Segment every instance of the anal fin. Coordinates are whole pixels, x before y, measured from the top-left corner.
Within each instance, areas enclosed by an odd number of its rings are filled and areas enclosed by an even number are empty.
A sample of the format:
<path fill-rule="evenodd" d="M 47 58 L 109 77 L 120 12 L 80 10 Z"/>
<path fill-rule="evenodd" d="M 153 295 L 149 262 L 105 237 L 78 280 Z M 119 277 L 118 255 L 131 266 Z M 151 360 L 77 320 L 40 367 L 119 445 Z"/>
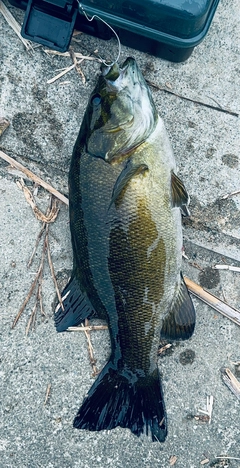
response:
<path fill-rule="evenodd" d="M 73 326 L 77 326 L 87 318 L 90 318 L 90 316 L 94 315 L 94 310 L 86 294 L 81 291 L 79 284 L 75 276 L 72 276 L 68 283 L 64 289 L 61 294 L 62 299 L 63 309 L 60 302 L 56 308 L 54 318 L 55 325 L 57 332 L 61 332 L 66 331 L 68 327 Z"/>
<path fill-rule="evenodd" d="M 181 273 L 181 280 L 180 287 L 176 296 L 175 297 L 170 310 L 167 315 L 163 321 L 161 332 L 161 338 L 173 340 L 183 339 L 184 340 L 190 338 L 194 331 L 195 323 L 195 311 L 194 306 L 183 278 Z"/>

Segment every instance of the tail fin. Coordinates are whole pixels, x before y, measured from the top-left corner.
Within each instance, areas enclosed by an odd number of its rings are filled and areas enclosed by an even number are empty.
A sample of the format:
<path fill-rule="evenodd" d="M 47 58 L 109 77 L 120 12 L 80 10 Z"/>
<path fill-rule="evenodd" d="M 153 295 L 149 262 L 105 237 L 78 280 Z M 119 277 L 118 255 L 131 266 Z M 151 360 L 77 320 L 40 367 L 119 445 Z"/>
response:
<path fill-rule="evenodd" d="M 87 429 L 91 431 L 96 431 L 112 429 L 118 426 L 125 428 L 129 428 L 135 436 L 140 436 L 142 433 L 151 434 L 153 442 L 157 440 L 161 442 L 165 440 L 167 433 L 167 423 L 162 390 L 158 370 L 156 369 L 153 374 L 143 377 L 139 377 L 133 373 L 125 372 L 120 373 L 111 363 L 108 363 L 103 370 L 93 385 L 79 410 L 77 415 L 74 420 L 74 427 L 80 429 Z"/>

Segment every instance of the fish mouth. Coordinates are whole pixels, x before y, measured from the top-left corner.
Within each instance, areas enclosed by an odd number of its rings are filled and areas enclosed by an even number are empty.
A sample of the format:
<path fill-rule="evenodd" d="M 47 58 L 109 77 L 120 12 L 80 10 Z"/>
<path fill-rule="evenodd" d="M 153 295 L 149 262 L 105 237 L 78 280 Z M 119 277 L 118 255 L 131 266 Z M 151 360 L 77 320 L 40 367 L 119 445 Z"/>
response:
<path fill-rule="evenodd" d="M 134 69 L 132 68 L 136 68 L 136 62 L 134 58 L 130 57 L 128 57 L 123 63 L 123 64 L 119 66 L 116 62 L 112 66 L 108 66 L 104 64 L 101 67 L 102 76 L 108 81 L 113 82 L 118 81 L 119 77 L 121 79 L 126 73 L 129 68 Z"/>

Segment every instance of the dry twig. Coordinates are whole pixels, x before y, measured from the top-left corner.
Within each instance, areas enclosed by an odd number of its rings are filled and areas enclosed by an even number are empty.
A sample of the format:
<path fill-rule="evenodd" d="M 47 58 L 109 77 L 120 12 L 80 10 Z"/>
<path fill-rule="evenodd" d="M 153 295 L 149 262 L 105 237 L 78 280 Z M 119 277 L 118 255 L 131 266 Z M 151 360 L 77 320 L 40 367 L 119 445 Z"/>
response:
<path fill-rule="evenodd" d="M 146 80 L 147 83 L 154 88 L 167 93 L 175 96 L 180 98 L 181 99 L 198 104 L 211 109 L 216 110 L 220 112 L 226 113 L 236 117 L 239 117 L 239 114 L 230 110 L 222 108 L 223 107 L 218 107 L 205 103 L 204 102 L 189 98 L 185 96 L 183 96 L 170 90 L 160 86 L 153 82 L 148 80 Z"/>
<path fill-rule="evenodd" d="M 18 187 L 22 190 L 28 203 L 29 203 L 34 213 L 36 218 L 44 223 L 50 223 L 54 222 L 57 217 L 59 210 L 56 199 L 54 199 L 53 203 L 50 210 L 47 215 L 43 214 L 36 205 L 34 198 L 31 192 L 25 184 L 22 178 L 21 180 L 16 182 Z"/>
<path fill-rule="evenodd" d="M 240 311 L 232 307 L 225 302 L 220 300 L 220 299 L 213 295 L 208 292 L 200 286 L 188 278 L 184 277 L 185 282 L 188 288 L 194 295 L 226 317 L 235 323 L 240 326 Z"/>
<path fill-rule="evenodd" d="M 204 415 L 202 418 L 201 415 L 197 415 L 196 414 L 195 419 L 208 422 L 210 424 L 212 416 L 213 404 L 213 396 L 208 397 L 207 395 L 207 401 L 206 410 L 199 409 L 198 412 Z"/>
<path fill-rule="evenodd" d="M 84 59 L 82 58 L 81 60 L 77 61 L 76 55 L 73 49 L 71 48 L 69 49 L 70 55 L 71 57 L 76 70 L 81 77 L 84 85 L 86 83 L 86 79 L 84 74 L 80 67 L 80 63 L 82 63 Z"/>
<path fill-rule="evenodd" d="M 159 355 L 163 353 L 168 349 L 172 347 L 172 344 L 168 343 L 170 344 L 167 344 L 158 349 L 158 353 Z"/>
<path fill-rule="evenodd" d="M 77 59 L 81 59 L 91 61 L 96 61 L 100 63 L 101 62 L 98 58 L 90 56 L 86 56 L 80 53 L 76 52 L 74 52 L 75 56 Z M 66 57 L 71 57 L 71 56 L 70 52 L 66 52 L 62 53 L 54 50 L 49 49 L 45 49 L 44 51 L 45 53 L 59 56 Z"/>
<path fill-rule="evenodd" d="M 50 395 L 51 385 L 51 384 L 48 384 L 47 388 L 46 393 L 44 404 L 45 406 L 47 403 Z"/>
<path fill-rule="evenodd" d="M 46 223 L 43 223 L 43 225 L 38 235 L 33 252 L 28 262 L 27 267 L 29 268 L 31 265 L 36 252 L 38 246 L 42 236 L 44 232 L 46 227 Z"/>
<path fill-rule="evenodd" d="M 4 132 L 8 127 L 10 124 L 9 120 L 3 117 L 0 117 L 0 138 Z"/>
<path fill-rule="evenodd" d="M 52 261 L 51 256 L 50 247 L 49 242 L 48 231 L 47 229 L 46 236 L 46 241 L 47 249 L 48 261 L 52 277 L 55 287 L 58 299 L 61 306 L 62 310 L 64 310 L 64 305 L 63 307 L 62 299 L 58 286 L 56 278 Z M 48 226 L 47 227 L 48 229 Z"/>
<path fill-rule="evenodd" d="M 96 366 L 96 359 L 94 358 L 93 349 L 90 337 L 90 331 L 87 329 L 85 330 L 84 331 L 85 335 L 87 339 L 89 355 L 90 359 L 90 362 L 92 366 L 93 372 L 93 376 L 99 375 L 98 374 L 99 372 Z M 88 328 L 88 321 L 89 320 L 85 319 L 85 326 L 84 328 Z"/>
<path fill-rule="evenodd" d="M 177 457 L 175 456 L 171 456 L 169 462 L 170 466 L 176 465 L 175 464 L 177 460 Z"/>
<path fill-rule="evenodd" d="M 222 264 L 218 264 L 214 266 L 215 269 L 220 270 L 227 270 L 236 272 L 240 272 L 240 267 L 231 266 L 231 265 Z"/>
<path fill-rule="evenodd" d="M 85 326 L 81 325 L 83 326 L 78 326 L 68 327 L 67 331 L 71 332 L 96 331 L 103 330 L 107 330 L 108 328 L 109 327 L 105 325 L 101 325 L 91 326 L 92 325 Z"/>
<path fill-rule="evenodd" d="M 72 64 L 72 65 L 66 68 L 58 74 L 52 78 L 47 81 L 47 84 L 51 84 L 53 83 L 63 76 L 74 68 L 75 68 L 75 64 Z"/>
<path fill-rule="evenodd" d="M 238 190 L 233 192 L 232 192 L 222 196 L 221 199 L 223 199 L 223 200 L 231 197 L 240 193 L 240 190 Z"/>
<path fill-rule="evenodd" d="M 41 275 L 42 269 L 42 260 L 39 267 L 34 280 L 30 288 L 29 292 L 22 305 L 19 311 L 14 320 L 11 328 L 14 328 L 16 325 L 23 312 L 33 293 L 37 283 Z"/>
<path fill-rule="evenodd" d="M 5 153 L 1 151 L 0 152 L 0 157 L 6 161 L 12 166 L 18 169 L 30 179 L 47 190 L 57 198 L 67 205 L 69 204 L 69 202 L 67 198 L 62 194 L 50 185 L 21 164 L 9 156 Z"/>
<path fill-rule="evenodd" d="M 14 31 L 22 42 L 27 50 L 33 50 L 33 48 L 31 42 L 25 39 L 21 36 L 21 27 L 5 5 L 4 5 L 2 1 L 0 0 L 0 11 L 9 25 Z"/>
<path fill-rule="evenodd" d="M 39 306 L 42 316 L 46 317 L 43 306 L 42 293 L 42 280 L 44 265 L 45 258 L 47 253 L 48 260 L 51 273 L 54 283 L 59 299 L 61 298 L 57 285 L 56 279 L 52 262 L 51 258 L 49 242 L 49 223 L 53 221 L 50 215 L 53 211 L 53 206 L 58 214 L 58 209 L 56 203 L 56 199 L 52 200 L 52 196 L 50 205 L 45 216 L 46 221 L 44 221 L 36 242 L 33 253 L 28 263 L 28 268 L 31 264 L 35 254 L 41 238 L 44 232 L 43 249 L 41 259 L 39 267 L 34 280 L 31 286 L 27 296 L 22 305 L 12 324 L 13 329 L 17 323 L 30 299 L 33 295 L 37 286 L 34 305 L 29 319 L 27 324 L 26 331 L 26 335 L 28 335 L 30 328 L 33 328 L 36 320 L 36 314 L 38 306 Z"/>
<path fill-rule="evenodd" d="M 221 369 L 222 379 L 223 381 L 236 397 L 240 400 L 240 383 L 230 370 L 229 368 L 223 368 Z"/>

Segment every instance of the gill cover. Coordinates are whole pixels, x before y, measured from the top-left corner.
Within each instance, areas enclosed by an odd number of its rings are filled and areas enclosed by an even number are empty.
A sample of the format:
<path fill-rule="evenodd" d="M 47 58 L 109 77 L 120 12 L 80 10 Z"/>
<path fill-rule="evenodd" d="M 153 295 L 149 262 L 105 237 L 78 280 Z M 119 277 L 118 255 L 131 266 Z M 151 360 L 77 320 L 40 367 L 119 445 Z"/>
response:
<path fill-rule="evenodd" d="M 115 156 L 127 154 L 133 148 L 145 141 L 155 128 L 157 120 L 157 112 L 144 78 L 134 59 L 128 58 L 120 68 L 116 63 L 109 71 L 108 67 L 104 67 L 89 101 L 87 113 L 88 113 L 88 120 L 87 139 L 86 144 L 88 153 L 94 156 L 104 158 L 107 162 L 111 162 Z"/>

